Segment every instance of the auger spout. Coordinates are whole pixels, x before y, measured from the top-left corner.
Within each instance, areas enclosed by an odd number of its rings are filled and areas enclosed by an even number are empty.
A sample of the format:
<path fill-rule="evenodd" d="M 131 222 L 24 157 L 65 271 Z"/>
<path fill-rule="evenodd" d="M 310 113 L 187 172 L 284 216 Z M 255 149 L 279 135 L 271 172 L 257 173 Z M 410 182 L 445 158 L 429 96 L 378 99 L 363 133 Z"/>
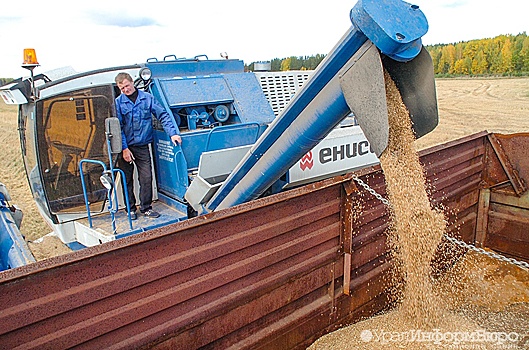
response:
<path fill-rule="evenodd" d="M 372 148 L 378 157 L 387 146 L 389 130 L 384 82 L 384 69 L 388 70 L 400 91 L 410 111 L 418 138 L 435 128 L 438 119 L 432 63 L 429 55 L 422 45 L 421 37 L 427 32 L 428 26 L 425 16 L 418 7 L 399 0 L 360 0 L 351 11 L 352 26 L 321 63 L 313 75 L 258 140 L 206 205 L 209 211 L 225 208 L 257 198 L 305 154 L 317 144 L 350 113 L 354 113 Z"/>

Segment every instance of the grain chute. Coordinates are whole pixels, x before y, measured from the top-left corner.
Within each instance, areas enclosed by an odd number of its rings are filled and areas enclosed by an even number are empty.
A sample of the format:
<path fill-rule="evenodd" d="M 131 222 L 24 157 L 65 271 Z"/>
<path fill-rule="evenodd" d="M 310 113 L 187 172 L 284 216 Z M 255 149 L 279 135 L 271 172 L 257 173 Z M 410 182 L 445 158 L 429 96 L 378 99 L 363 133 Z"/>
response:
<path fill-rule="evenodd" d="M 352 27 L 345 34 L 294 98 L 254 145 L 205 207 L 211 210 L 226 208 L 258 197 L 296 162 L 322 140 L 344 118 L 353 111 L 374 152 L 379 156 L 387 146 L 389 128 L 383 74 L 386 68 L 394 80 L 410 113 L 417 138 L 434 129 L 438 122 L 437 106 L 432 61 L 427 51 L 423 48 L 421 38 L 427 32 L 428 26 L 425 16 L 416 5 L 412 5 L 400 0 L 360 0 L 351 11 Z"/>

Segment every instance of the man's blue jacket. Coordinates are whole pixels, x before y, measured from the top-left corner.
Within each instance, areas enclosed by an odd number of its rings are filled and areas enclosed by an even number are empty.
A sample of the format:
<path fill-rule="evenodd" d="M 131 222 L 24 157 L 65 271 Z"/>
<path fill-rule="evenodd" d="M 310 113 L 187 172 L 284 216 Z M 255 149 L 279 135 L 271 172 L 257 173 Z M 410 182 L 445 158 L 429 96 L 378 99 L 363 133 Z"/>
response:
<path fill-rule="evenodd" d="M 125 94 L 120 94 L 115 100 L 116 113 L 121 125 L 122 135 L 122 149 L 126 149 L 129 146 L 142 146 L 153 142 L 153 136 L 152 115 L 155 115 L 162 125 L 167 134 L 171 137 L 179 133 L 177 128 L 174 123 L 173 119 L 155 99 L 152 95 L 139 89 L 138 95 L 134 104 Z"/>

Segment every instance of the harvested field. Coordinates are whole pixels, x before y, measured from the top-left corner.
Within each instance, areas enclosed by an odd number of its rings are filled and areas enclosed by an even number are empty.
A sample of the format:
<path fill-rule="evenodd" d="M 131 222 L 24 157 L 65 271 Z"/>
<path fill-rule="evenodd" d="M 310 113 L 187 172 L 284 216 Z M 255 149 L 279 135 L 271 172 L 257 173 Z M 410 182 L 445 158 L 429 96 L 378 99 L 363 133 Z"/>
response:
<path fill-rule="evenodd" d="M 492 132 L 508 133 L 529 132 L 529 78 L 515 78 L 479 79 L 440 79 L 436 80 L 438 103 L 439 107 L 440 123 L 436 130 L 417 141 L 417 148 L 420 149 L 462 137 L 466 135 L 485 130 Z M 33 202 L 23 170 L 17 128 L 17 106 L 6 105 L 0 101 L 0 126 L 3 130 L 0 141 L 7 148 L 0 155 L 0 168 L 1 174 L 0 181 L 4 183 L 9 190 L 13 200 L 24 212 L 24 219 L 21 231 L 30 242 L 50 233 L 50 229 L 42 220 Z"/>
<path fill-rule="evenodd" d="M 437 79 L 436 84 L 440 123 L 435 130 L 417 141 L 417 148 L 421 149 L 462 137 L 474 133 L 486 130 L 490 132 L 509 133 L 529 132 L 529 78 L 522 78 L 510 79 L 506 78 L 490 79 Z"/>
<path fill-rule="evenodd" d="M 45 235 L 51 231 L 51 230 L 41 217 L 34 202 L 30 191 L 23 164 L 17 127 L 17 106 L 7 105 L 2 101 L 0 104 L 0 128 L 2 132 L 0 135 L 0 143 L 5 148 L 0 154 L 0 182 L 5 184 L 12 198 L 12 202 L 22 209 L 24 216 L 21 229 L 22 233 L 29 241 L 34 240 Z"/>

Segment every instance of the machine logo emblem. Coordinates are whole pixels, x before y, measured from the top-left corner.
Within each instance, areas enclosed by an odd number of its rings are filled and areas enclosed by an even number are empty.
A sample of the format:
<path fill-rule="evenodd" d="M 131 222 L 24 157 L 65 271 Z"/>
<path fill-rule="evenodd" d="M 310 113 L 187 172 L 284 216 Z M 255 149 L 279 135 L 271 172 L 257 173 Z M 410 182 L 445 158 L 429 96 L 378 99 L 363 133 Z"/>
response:
<path fill-rule="evenodd" d="M 307 154 L 302 157 L 299 164 L 302 171 L 304 171 L 308 168 L 309 170 L 313 168 L 314 162 L 312 154 L 312 151 L 309 151 Z"/>

